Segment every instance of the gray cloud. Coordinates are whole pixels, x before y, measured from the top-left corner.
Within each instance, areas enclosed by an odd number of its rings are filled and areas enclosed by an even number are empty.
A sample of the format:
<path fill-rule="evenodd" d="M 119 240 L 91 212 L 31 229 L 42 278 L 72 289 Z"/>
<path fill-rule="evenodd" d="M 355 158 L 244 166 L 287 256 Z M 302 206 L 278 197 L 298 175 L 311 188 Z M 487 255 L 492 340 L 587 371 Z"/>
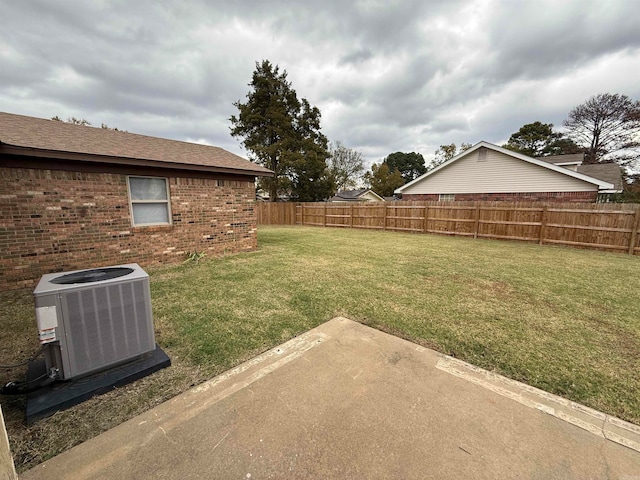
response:
<path fill-rule="evenodd" d="M 234 2 L 186 1 L 93 2 L 32 0 L 28 2 L 7 2 L 3 9 L 5 24 L 0 32 L 1 110 L 43 117 L 57 115 L 82 117 L 139 133 L 212 143 L 244 155 L 237 140 L 230 137 L 228 117 L 236 112 L 232 102 L 245 98 L 255 62 L 266 58 L 286 69 L 297 93 L 322 109 L 324 134 L 364 153 L 374 162 L 394 151 L 419 151 L 428 158 L 441 143 L 505 140 L 525 123 L 539 120 L 559 125 L 570 109 L 594 94 L 603 92 L 622 93 L 639 99 L 640 49 L 640 18 L 634 1 L 500 2 L 496 0 L 424 1 L 259 1 Z"/>
<path fill-rule="evenodd" d="M 338 64 L 342 66 L 352 64 L 360 64 L 374 57 L 373 51 L 365 48 L 361 48 L 343 56 L 339 60 Z"/>

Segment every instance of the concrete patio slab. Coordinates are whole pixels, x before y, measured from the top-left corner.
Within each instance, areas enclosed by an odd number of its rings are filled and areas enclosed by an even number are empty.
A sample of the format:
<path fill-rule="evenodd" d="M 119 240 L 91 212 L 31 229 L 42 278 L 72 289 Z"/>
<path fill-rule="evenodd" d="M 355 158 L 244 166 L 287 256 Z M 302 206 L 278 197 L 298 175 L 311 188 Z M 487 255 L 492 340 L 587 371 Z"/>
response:
<path fill-rule="evenodd" d="M 319 478 L 487 479 L 502 478 L 560 479 L 614 478 L 640 480 L 640 453 L 633 448 L 640 443 L 640 432 L 633 425 L 486 371 L 343 318 L 336 318 L 22 474 L 21 479 L 64 479 Z"/>

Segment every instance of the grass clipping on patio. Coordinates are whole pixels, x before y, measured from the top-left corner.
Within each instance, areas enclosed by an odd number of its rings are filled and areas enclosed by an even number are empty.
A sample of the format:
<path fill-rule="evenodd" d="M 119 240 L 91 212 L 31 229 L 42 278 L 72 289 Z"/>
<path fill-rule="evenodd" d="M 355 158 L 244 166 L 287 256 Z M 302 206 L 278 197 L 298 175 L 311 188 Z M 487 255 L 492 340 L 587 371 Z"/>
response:
<path fill-rule="evenodd" d="M 171 357 L 173 366 L 28 427 L 24 425 L 24 397 L 1 398 L 16 467 L 20 472 L 140 413 L 205 380 L 338 315 L 342 315 L 640 425 L 640 258 L 624 255 L 506 242 L 384 232 L 298 227 L 260 227 L 258 252 L 150 270 L 153 307 L 157 341 Z M 30 290 L 0 293 L 0 318 L 5 329 L 0 333 L 0 363 L 7 364 L 28 358 L 38 349 L 32 295 Z M 4 371 L 2 381 L 13 380 L 24 374 L 24 367 Z"/>

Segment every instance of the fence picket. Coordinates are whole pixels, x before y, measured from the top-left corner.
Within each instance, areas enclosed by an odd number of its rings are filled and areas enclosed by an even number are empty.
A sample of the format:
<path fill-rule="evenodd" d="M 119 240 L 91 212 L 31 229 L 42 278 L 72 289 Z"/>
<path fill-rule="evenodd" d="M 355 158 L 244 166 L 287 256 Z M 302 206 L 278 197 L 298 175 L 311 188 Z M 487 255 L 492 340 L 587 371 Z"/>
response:
<path fill-rule="evenodd" d="M 545 205 L 542 210 L 540 227 L 539 244 L 541 246 L 544 242 L 544 235 L 546 227 L 547 221 L 547 213 L 548 209 Z"/>

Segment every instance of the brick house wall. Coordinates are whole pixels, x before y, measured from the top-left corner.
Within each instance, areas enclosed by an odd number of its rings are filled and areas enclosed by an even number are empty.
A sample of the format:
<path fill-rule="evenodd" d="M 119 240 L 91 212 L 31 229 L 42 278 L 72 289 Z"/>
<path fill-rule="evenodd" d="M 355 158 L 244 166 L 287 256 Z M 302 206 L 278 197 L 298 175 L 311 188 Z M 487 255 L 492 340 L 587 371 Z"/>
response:
<path fill-rule="evenodd" d="M 527 201 L 564 203 L 568 202 L 585 203 L 594 203 L 597 198 L 597 191 L 583 191 L 581 192 L 542 192 L 520 193 L 477 193 L 455 194 L 454 201 L 505 201 L 510 202 Z M 402 201 L 439 201 L 439 195 L 437 194 L 402 194 Z"/>
<path fill-rule="evenodd" d="M 146 170 L 121 173 L 105 171 L 84 171 L 1 167 L 0 175 L 0 288 L 14 288 L 35 285 L 42 274 L 126 263 L 139 263 L 143 268 L 153 265 L 179 263 L 185 260 L 185 252 L 204 251 L 210 256 L 254 250 L 257 246 L 254 177 L 242 175 L 218 175 L 173 171 L 161 171 L 150 173 Z M 172 226 L 132 227 L 126 179 L 126 173 L 162 176 L 169 179 Z"/>

